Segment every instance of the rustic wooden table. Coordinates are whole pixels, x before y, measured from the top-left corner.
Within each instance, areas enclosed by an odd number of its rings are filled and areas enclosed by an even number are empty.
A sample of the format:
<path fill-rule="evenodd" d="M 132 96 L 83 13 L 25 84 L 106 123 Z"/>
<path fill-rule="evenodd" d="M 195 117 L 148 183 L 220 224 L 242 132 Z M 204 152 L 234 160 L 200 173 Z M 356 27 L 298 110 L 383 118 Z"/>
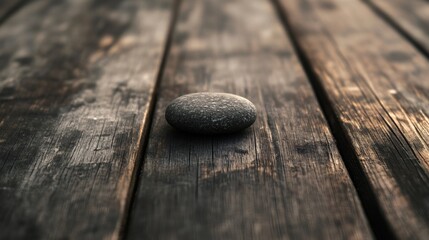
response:
<path fill-rule="evenodd" d="M 0 2 L 0 239 L 419 239 L 429 239 L 429 3 L 424 0 L 105 0 L 9 0 Z M 258 107 L 258 119 L 252 127 L 240 133 L 223 136 L 197 136 L 174 131 L 164 120 L 164 108 L 173 99 L 183 94 L 202 91 L 227 92 L 245 96 Z"/>

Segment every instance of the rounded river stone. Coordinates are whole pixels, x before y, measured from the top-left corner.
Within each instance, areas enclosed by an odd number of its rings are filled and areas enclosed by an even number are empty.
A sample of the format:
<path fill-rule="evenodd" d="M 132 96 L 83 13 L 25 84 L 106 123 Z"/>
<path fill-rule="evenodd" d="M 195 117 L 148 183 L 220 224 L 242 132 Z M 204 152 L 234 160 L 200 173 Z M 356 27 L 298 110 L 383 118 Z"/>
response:
<path fill-rule="evenodd" d="M 165 117 L 168 123 L 177 129 L 189 132 L 203 134 L 221 134 L 237 132 L 250 126 L 256 121 L 256 109 L 252 102 L 242 97 L 236 95 L 224 93 L 214 93 L 205 92 L 199 93 L 188 94 L 177 98 L 168 105 L 165 113 Z"/>

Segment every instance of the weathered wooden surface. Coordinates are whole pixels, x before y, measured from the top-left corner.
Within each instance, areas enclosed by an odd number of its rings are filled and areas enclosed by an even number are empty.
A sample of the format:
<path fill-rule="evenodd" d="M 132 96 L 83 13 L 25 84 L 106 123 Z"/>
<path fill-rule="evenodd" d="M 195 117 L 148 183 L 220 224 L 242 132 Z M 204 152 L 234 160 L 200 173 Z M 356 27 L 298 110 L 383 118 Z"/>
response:
<path fill-rule="evenodd" d="M 381 14 L 404 34 L 408 37 L 429 57 L 429 1 L 425 0 L 366 0 Z"/>
<path fill-rule="evenodd" d="M 26 1 L 27 0 L 1 0 L 0 3 L 0 24 L 1 24 L 5 21 L 12 15 L 23 5 L 30 0 Z"/>
<path fill-rule="evenodd" d="M 171 11 L 171 1 L 109 0 L 50 0 L 40 0 L 26 6 L 0 27 L 0 140 L 0 239 L 114 239 L 118 237 L 128 202 L 128 197 L 145 127 L 168 30 Z"/>
<path fill-rule="evenodd" d="M 378 205 L 394 235 L 402 239 L 426 239 L 429 235 L 429 112 L 429 62 L 415 48 L 360 1 L 323 0 L 317 1 L 310 0 L 294 1 L 283 0 L 282 5 L 289 25 L 306 59 L 314 70 L 320 85 L 322 94 L 331 104 L 334 116 L 339 123 L 343 134 L 353 149 L 349 152 L 356 155 L 359 161 L 348 163 L 355 166 L 354 171 L 364 170 L 362 174 L 368 178 L 376 198 L 377 202 L 363 202 L 363 204 Z"/>
<path fill-rule="evenodd" d="M 129 239 L 345 239 L 372 239 L 358 199 L 313 92 L 282 26 L 269 2 L 264 0 L 185 0 L 181 6 L 170 53 L 161 84 L 148 146 L 145 152 L 144 167 L 132 210 L 128 235 Z M 244 132 L 225 136 L 198 136 L 174 131 L 167 124 L 164 118 L 165 106 L 173 99 L 183 94 L 200 91 L 227 92 L 241 95 L 253 101 L 258 109 L 258 120 L 252 127 Z"/>

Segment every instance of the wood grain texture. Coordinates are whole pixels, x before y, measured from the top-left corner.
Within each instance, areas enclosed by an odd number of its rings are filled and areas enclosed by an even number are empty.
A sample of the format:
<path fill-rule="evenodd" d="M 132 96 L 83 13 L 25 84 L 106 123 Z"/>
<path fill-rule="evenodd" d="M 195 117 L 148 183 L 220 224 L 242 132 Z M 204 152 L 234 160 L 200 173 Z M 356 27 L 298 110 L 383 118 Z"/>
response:
<path fill-rule="evenodd" d="M 167 35 L 171 11 L 171 1 L 109 0 L 40 0 L 28 5 L 1 26 L 0 33 L 0 239 L 117 239 L 127 206 L 127 199 L 140 149 L 140 142 L 143 134 Z"/>
<path fill-rule="evenodd" d="M 316 99 L 284 30 L 269 1 L 261 0 L 185 0 L 181 5 L 172 43 L 171 50 L 160 87 L 152 127 L 138 189 L 132 210 L 128 234 L 128 239 L 341 239 L 368 239 L 372 238 L 357 196 Z M 258 108 L 258 119 L 252 127 L 240 133 L 223 136 L 198 136 L 175 131 L 164 120 L 164 111 L 170 101 L 183 94 L 202 91 L 235 93 L 250 99 Z"/>
<path fill-rule="evenodd" d="M 394 234 L 401 239 L 426 239 L 429 234 L 429 83 L 429 63 L 424 56 L 360 1 L 324 0 L 317 1 L 303 0 L 298 2 L 283 0 L 282 4 L 289 26 L 307 60 L 313 69 L 327 99 L 331 103 L 335 117 L 340 123 L 343 131 L 353 148 L 360 168 L 368 179 L 378 202 L 368 204 L 378 204 Z"/>
<path fill-rule="evenodd" d="M 426 0 L 366 0 L 379 12 L 398 28 L 402 32 L 410 38 L 425 52 L 426 56 L 429 56 L 429 2 Z"/>

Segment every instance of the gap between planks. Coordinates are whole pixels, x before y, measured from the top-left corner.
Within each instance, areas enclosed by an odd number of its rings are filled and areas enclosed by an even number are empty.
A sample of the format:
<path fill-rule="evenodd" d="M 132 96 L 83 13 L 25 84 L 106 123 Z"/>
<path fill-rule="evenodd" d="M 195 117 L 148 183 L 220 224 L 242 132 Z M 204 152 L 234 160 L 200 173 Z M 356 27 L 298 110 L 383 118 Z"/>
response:
<path fill-rule="evenodd" d="M 0 228 L 0 238 L 65 238 L 92 239 L 96 238 L 117 239 L 123 228 L 123 217 L 127 215 L 130 194 L 140 155 L 142 135 L 145 128 L 149 110 L 167 38 L 171 16 L 171 1 L 152 3 L 148 1 L 53 1 L 32 1 L 11 17 L 0 27 L 1 53 L 11 59 L 0 71 L 1 79 L 11 80 L 2 84 L 0 91 L 0 153 L 2 160 L 0 167 Z"/>
<path fill-rule="evenodd" d="M 424 58 L 418 56 L 420 52 L 415 50 L 413 46 L 406 41 L 399 35 L 395 29 L 391 29 L 391 26 L 387 23 L 383 23 L 383 20 L 377 20 L 378 16 L 364 5 L 361 1 L 350 2 L 351 6 L 346 6 L 344 1 L 342 7 L 339 3 L 341 1 L 324 1 L 316 2 L 306 1 L 303 5 L 299 5 L 284 1 L 280 3 L 280 0 L 273 0 L 284 22 L 284 24 L 294 41 L 295 47 L 299 53 L 299 56 L 309 76 L 319 101 L 322 105 L 325 115 L 329 121 L 330 127 L 337 141 L 338 147 L 340 150 L 344 160 L 358 192 L 368 218 L 375 233 L 378 238 L 383 239 L 406 238 L 412 236 L 417 237 L 415 236 L 425 237 L 424 219 L 413 219 L 407 218 L 407 215 L 401 215 L 403 209 L 408 215 L 420 213 L 420 215 L 424 214 L 425 208 L 407 208 L 408 204 L 412 204 L 408 202 L 399 208 L 395 204 L 395 197 L 401 198 L 409 197 L 411 198 L 410 202 L 413 200 L 413 195 L 418 200 L 424 201 L 425 194 L 427 189 L 425 184 L 415 185 L 406 187 L 399 189 L 406 191 L 414 186 L 419 190 L 416 190 L 417 193 L 411 192 L 413 193 L 406 192 L 403 196 L 401 192 L 390 189 L 388 193 L 383 192 L 386 188 L 381 188 L 376 181 L 376 177 L 388 170 L 391 171 L 398 171 L 402 169 L 400 164 L 397 169 L 396 166 L 392 166 L 392 164 L 404 162 L 411 164 L 416 160 L 418 165 L 418 161 L 424 161 L 424 156 L 425 155 L 412 155 L 409 160 L 406 154 L 415 154 L 414 145 L 410 145 L 409 140 L 412 136 L 406 135 L 402 132 L 400 127 L 405 127 L 394 122 L 380 121 L 378 126 L 387 128 L 387 133 L 395 134 L 393 140 L 388 136 L 388 140 L 393 141 L 386 143 L 387 150 L 394 148 L 394 152 L 393 154 L 398 152 L 399 155 L 393 156 L 380 150 L 375 146 L 369 146 L 365 145 L 368 149 L 377 153 L 377 156 L 370 156 L 371 152 L 362 151 L 362 147 L 356 146 L 356 142 L 360 140 L 359 138 L 361 131 L 357 131 L 358 134 L 351 135 L 350 131 L 354 129 L 344 122 L 348 118 L 343 119 L 344 115 L 342 115 L 339 107 L 346 107 L 339 104 L 338 96 L 333 91 L 338 90 L 334 87 L 333 87 L 328 84 L 335 80 L 340 81 L 335 74 L 333 79 L 330 78 L 333 70 L 343 70 L 341 67 L 341 61 L 345 61 L 354 59 L 351 54 L 347 54 L 348 58 L 345 57 L 339 58 L 332 57 L 332 55 L 339 54 L 334 51 L 334 54 L 325 56 L 326 57 L 331 56 L 335 64 L 340 66 L 332 70 L 328 68 L 323 64 L 321 62 L 330 60 L 328 59 L 321 59 L 318 54 L 324 54 L 323 49 L 332 46 L 327 44 L 323 47 L 318 48 L 318 41 L 307 40 L 320 37 L 323 44 L 323 38 L 326 34 L 326 42 L 330 44 L 335 40 L 340 39 L 346 42 L 348 41 L 340 34 L 348 31 L 348 25 L 351 33 L 359 34 L 367 39 L 375 38 L 375 45 L 384 43 L 370 34 L 374 32 L 369 32 L 368 28 L 373 31 L 376 29 L 385 29 L 388 37 L 387 37 L 382 40 L 391 40 L 400 45 L 405 53 L 411 55 L 416 56 L 415 68 L 410 68 L 416 70 L 424 71 L 427 65 Z M 336 9 L 355 11 L 362 11 L 361 16 L 368 16 L 368 20 L 360 25 L 357 22 L 355 26 L 344 21 L 338 31 L 335 27 L 329 30 L 323 28 L 330 23 L 334 22 L 339 16 L 331 14 L 328 11 Z M 390 67 L 395 67 L 389 65 L 390 61 L 383 58 L 392 48 L 392 47 L 384 49 L 382 48 L 374 52 L 364 50 L 354 54 L 368 57 L 369 54 L 375 54 L 376 60 L 380 61 Z M 375 105 L 381 109 L 391 119 L 388 121 L 394 121 L 390 115 L 395 110 L 393 107 L 387 109 L 378 98 L 374 91 L 370 88 L 369 95 L 376 100 L 379 100 L 374 102 L 382 106 Z M 403 81 L 402 83 L 403 78 L 396 78 L 388 74 L 389 67 L 385 72 L 384 78 L 379 79 L 380 81 L 385 79 L 392 80 L 396 80 L 398 85 L 403 84 L 408 87 Z M 408 176 L 406 170 L 403 174 L 408 177 L 411 181 L 417 182 L 419 180 L 419 176 L 423 178 L 424 182 L 424 169 L 418 174 L 423 174 L 416 176 L 410 172 Z M 320 18 L 324 16 L 332 21 L 324 24 L 318 22 L 314 28 L 311 23 L 320 19 L 316 18 L 310 18 L 314 15 Z M 413 108 L 421 109 L 423 115 L 424 113 L 425 100 L 424 96 L 416 95 L 420 97 L 423 102 L 422 105 L 413 106 L 412 103 L 407 103 L 411 105 L 409 110 L 410 112 Z M 387 169 L 383 169 L 378 172 L 375 169 L 374 172 L 369 169 L 380 162 L 377 161 L 381 161 L 380 165 L 384 163 L 387 165 Z M 375 137 L 369 135 L 370 138 L 368 142 L 371 143 L 376 144 L 383 140 L 384 135 Z M 403 178 L 397 179 L 389 175 L 389 179 L 384 181 L 395 184 L 403 184 Z M 359 121 L 368 120 L 359 125 L 366 129 L 371 130 L 365 127 L 367 122 L 370 124 L 370 119 L 368 119 L 366 113 L 362 117 L 358 117 Z M 409 69 L 401 69 L 397 71 L 399 76 L 406 76 L 411 75 Z M 405 95 L 408 91 L 413 91 L 413 85 L 412 87 L 390 91 L 394 93 L 403 91 Z M 350 72 L 343 76 L 345 83 L 341 82 L 342 84 L 349 83 L 348 81 L 355 80 L 348 74 L 352 74 Z M 420 76 L 420 80 L 424 80 L 421 76 L 425 76 L 421 74 L 409 79 L 418 82 Z M 420 128 L 424 129 L 426 125 L 424 120 L 422 120 L 417 124 Z M 422 141 L 421 144 L 425 144 L 421 135 L 417 135 L 416 137 L 418 141 Z M 367 74 L 373 74 L 374 69 L 369 67 Z M 343 45 L 344 48 L 340 50 L 348 49 L 353 50 L 353 47 Z M 350 16 L 351 20 L 355 16 L 354 23 L 358 18 L 358 14 Z M 353 45 L 353 41 L 351 45 L 359 49 L 359 45 Z M 308 16 L 312 21 L 305 22 Z M 365 83 L 366 78 L 362 78 L 358 79 L 361 80 Z M 404 144 L 400 141 L 405 141 L 405 145 L 397 146 L 399 144 Z M 363 137 L 368 137 L 368 135 L 364 133 Z M 354 9 L 352 4 L 359 9 Z M 358 104 L 365 104 L 365 102 L 363 101 Z M 365 161 L 365 159 L 372 160 L 374 161 Z M 310 36 L 304 34 L 315 34 Z M 323 9 L 317 12 L 318 8 Z M 373 133 L 377 132 L 376 130 L 372 130 Z M 315 14 L 319 12 L 321 16 Z M 335 50 L 340 51 L 336 48 L 332 47 Z M 418 157 L 423 158 L 423 160 L 418 159 Z M 355 109 L 350 110 L 354 113 Z M 350 114 L 348 117 L 355 116 Z M 369 23 L 373 23 L 375 26 L 373 26 Z M 335 35 L 335 38 L 329 34 Z M 411 169 L 415 171 L 419 170 L 416 166 L 417 170 Z M 419 94 L 416 90 L 415 94 Z M 393 127 L 389 125 L 393 123 Z M 401 131 L 398 133 L 394 132 L 396 131 Z M 399 137 L 395 135 L 399 133 Z M 396 102 L 391 103 L 396 105 Z M 398 215 L 393 214 L 398 212 Z M 417 201 L 416 205 L 420 203 Z M 413 221 L 417 222 L 415 225 Z M 340 5 L 341 7 L 335 5 Z M 369 65 L 364 65 L 368 67 Z"/>
<path fill-rule="evenodd" d="M 135 168 L 134 168 L 130 186 L 127 199 L 128 201 L 126 206 L 124 215 L 122 219 L 121 227 L 119 235 L 120 239 L 127 239 L 127 232 L 128 222 L 129 222 L 133 204 L 137 191 L 139 185 L 140 173 L 144 166 L 144 157 L 147 146 L 148 140 L 152 127 L 153 117 L 157 99 L 160 83 L 163 76 L 164 71 L 168 56 L 170 51 L 172 40 L 173 35 L 178 15 L 180 4 L 182 0 L 173 0 L 174 2 L 172 5 L 172 14 L 169 26 L 167 37 L 165 44 L 160 67 L 159 68 L 157 73 L 155 86 L 152 95 L 150 104 L 148 108 L 147 118 L 142 129 L 142 134 L 140 142 L 139 151 L 138 149 L 139 154 Z"/>
<path fill-rule="evenodd" d="M 414 37 L 413 34 L 408 31 L 399 23 L 391 16 L 378 6 L 377 7 L 377 3 L 376 3 L 371 0 L 360 0 L 363 2 L 382 19 L 393 28 L 403 37 L 407 40 L 421 53 L 427 58 L 429 59 L 429 49 L 426 48 L 425 45 Z"/>
<path fill-rule="evenodd" d="M 359 163 L 355 150 L 352 146 L 350 139 L 345 133 L 338 118 L 334 112 L 332 105 L 329 100 L 327 92 L 324 89 L 320 80 L 314 71 L 305 53 L 299 44 L 298 39 L 294 35 L 291 27 L 279 2 L 279 0 L 270 0 L 274 6 L 279 18 L 282 22 L 296 52 L 310 83 L 325 117 L 328 122 L 329 128 L 336 141 L 336 144 L 349 175 L 354 185 L 360 199 L 363 208 L 370 225 L 372 231 L 377 239 L 396 239 L 391 228 L 386 219 L 376 198 L 375 194 L 371 188 L 370 184 L 362 168 Z M 352 161 L 345 161 L 345 159 L 349 159 Z"/>

